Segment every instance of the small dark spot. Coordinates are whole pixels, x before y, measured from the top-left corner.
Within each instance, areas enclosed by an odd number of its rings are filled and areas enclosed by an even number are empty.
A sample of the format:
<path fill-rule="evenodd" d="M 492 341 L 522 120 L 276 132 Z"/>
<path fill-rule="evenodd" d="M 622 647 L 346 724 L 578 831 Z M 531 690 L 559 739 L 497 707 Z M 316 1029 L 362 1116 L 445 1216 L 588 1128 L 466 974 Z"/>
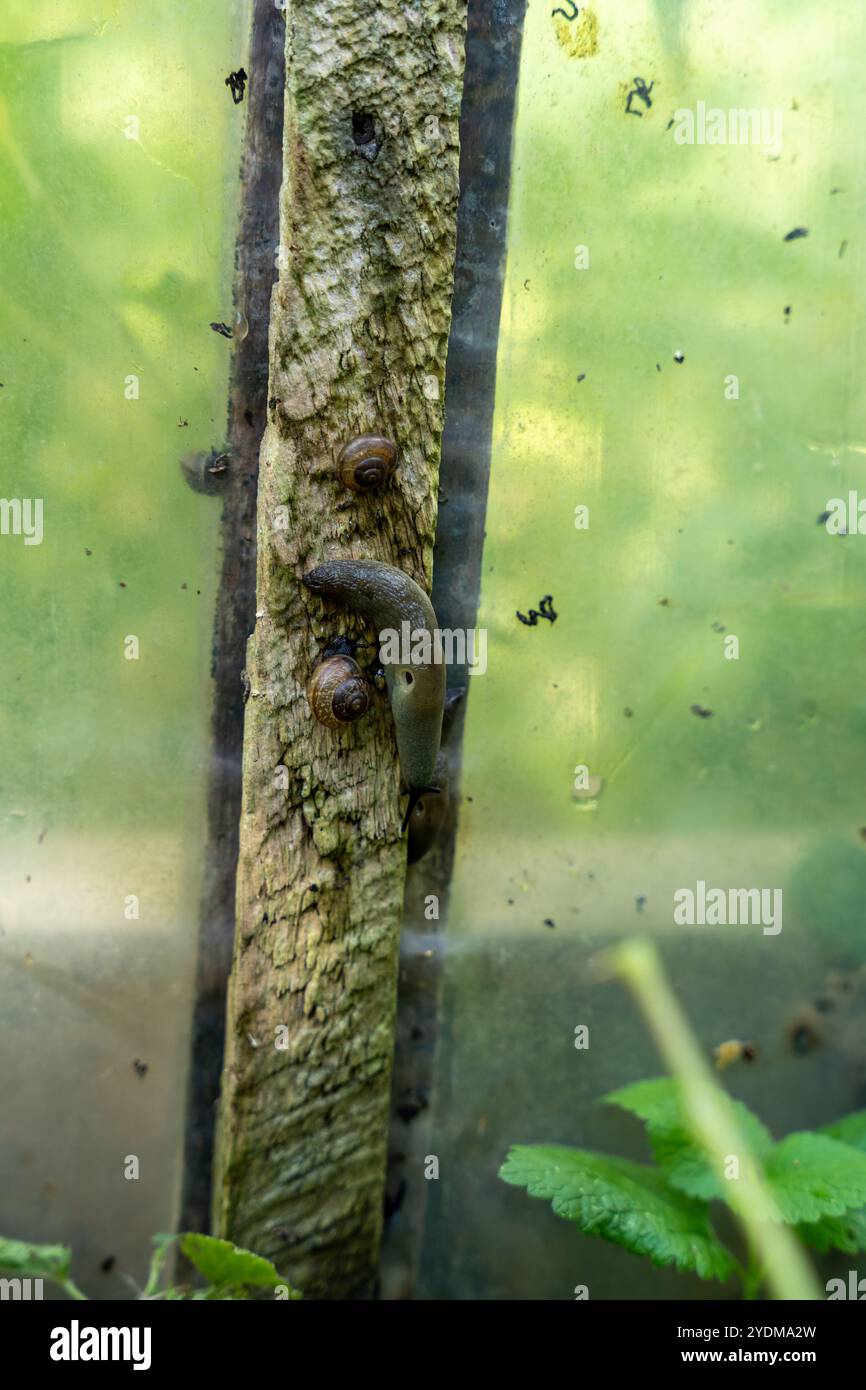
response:
<path fill-rule="evenodd" d="M 363 146 L 372 143 L 375 139 L 375 124 L 371 114 L 363 112 L 352 112 L 352 136 L 356 146 Z"/>
<path fill-rule="evenodd" d="M 233 335 L 231 327 L 224 323 L 220 322 L 211 322 L 209 326 L 215 332 L 228 339 L 231 339 Z"/>
<path fill-rule="evenodd" d="M 690 708 L 691 712 L 698 717 L 705 719 L 711 717 L 714 711 L 694 703 Z"/>
<path fill-rule="evenodd" d="M 384 1198 L 384 1223 L 387 1226 L 392 1218 L 400 1209 L 404 1201 L 407 1189 L 406 1179 L 402 1178 L 396 1192 L 393 1196 L 386 1190 Z"/>
<path fill-rule="evenodd" d="M 187 590 L 188 588 L 188 584 L 185 580 L 180 586 L 181 590 Z"/>
<path fill-rule="evenodd" d="M 244 418 L 247 424 L 251 427 L 254 425 L 254 418 L 251 410 L 248 408 L 243 411 Z"/>
<path fill-rule="evenodd" d="M 682 350 L 677 350 L 674 354 L 674 361 L 681 365 L 685 361 L 685 356 Z"/>
<path fill-rule="evenodd" d="M 85 548 L 85 555 L 88 557 L 92 556 L 93 552 L 89 548 Z"/>
<path fill-rule="evenodd" d="M 271 411 L 275 410 L 278 404 L 278 399 L 275 397 L 270 397 L 268 403 L 268 407 Z"/>
<path fill-rule="evenodd" d="M 114 1269 L 116 1262 L 116 1256 L 112 1254 L 105 1257 L 100 1264 L 100 1268 L 103 1273 L 109 1273 Z"/>
<path fill-rule="evenodd" d="M 629 718 L 633 717 L 633 710 L 629 707 L 625 707 L 623 710 L 624 717 Z"/>
<path fill-rule="evenodd" d="M 829 511 L 825 511 L 818 515 L 817 524 L 821 525 L 826 523 L 829 519 L 831 514 Z"/>
<path fill-rule="evenodd" d="M 861 838 L 866 842 L 866 826 L 862 826 L 864 827 L 860 827 L 859 833 Z"/>
<path fill-rule="evenodd" d="M 790 242 L 807 237 L 809 234 L 808 229 L 804 227 L 795 227 L 784 236 L 783 241 Z"/>
<path fill-rule="evenodd" d="M 423 1037 L 423 1030 L 414 1024 L 410 1031 L 410 1041 L 420 1041 Z"/>
<path fill-rule="evenodd" d="M 132 1064 L 137 1076 L 142 1080 L 149 1070 L 148 1064 L 137 1058 L 134 1059 Z"/>
<path fill-rule="evenodd" d="M 311 892 L 319 892 L 319 885 L 315 882 L 308 885 L 308 890 Z"/>
<path fill-rule="evenodd" d="M 662 370 L 660 363 L 656 362 L 656 368 L 657 372 L 661 372 Z"/>
<path fill-rule="evenodd" d="M 406 1123 L 410 1122 L 420 1114 L 428 1106 L 425 1098 L 419 1096 L 418 1100 L 409 1100 L 402 1103 L 396 1107 L 396 1112 L 399 1118 Z"/>
<path fill-rule="evenodd" d="M 530 281 L 531 280 L 527 279 L 524 282 L 524 289 L 528 291 L 530 286 Z"/>
<path fill-rule="evenodd" d="M 189 424 L 188 420 L 182 417 L 178 421 L 178 428 L 187 428 Z"/>
<path fill-rule="evenodd" d="M 817 1025 L 810 1019 L 804 1018 L 795 1021 L 789 1028 L 788 1033 L 789 1044 L 793 1053 L 799 1056 L 803 1056 L 816 1049 L 821 1044 L 821 1038 Z"/>
<path fill-rule="evenodd" d="M 743 1044 L 742 1051 L 742 1058 L 747 1062 L 751 1062 L 755 1060 L 757 1056 L 757 1047 L 754 1042 L 750 1041 Z"/>
<path fill-rule="evenodd" d="M 586 378 L 586 373 L 584 372 L 579 374 L 577 378 L 577 382 L 579 383 L 583 382 Z"/>
<path fill-rule="evenodd" d="M 724 633 L 726 630 L 725 625 L 720 622 L 716 621 L 711 624 L 712 630 L 718 633 Z"/>
<path fill-rule="evenodd" d="M 847 250 L 848 244 L 848 240 L 843 240 L 840 245 L 838 253 L 838 258 L 840 259 L 844 258 Z"/>
<path fill-rule="evenodd" d="M 509 898 L 507 901 L 508 906 L 509 905 L 514 905 L 514 899 Z"/>
<path fill-rule="evenodd" d="M 661 597 L 657 602 L 659 606 L 670 607 L 672 603 L 668 597 Z"/>
<path fill-rule="evenodd" d="M 552 918 L 547 918 L 543 920 L 545 926 L 551 929 L 555 929 L 555 922 Z"/>
<path fill-rule="evenodd" d="M 786 319 L 790 319 L 791 314 L 792 310 L 792 306 L 789 305 L 784 307 L 784 315 Z"/>
<path fill-rule="evenodd" d="M 127 585 L 125 581 L 119 581 L 119 587 L 120 587 L 124 589 L 128 586 Z"/>
<path fill-rule="evenodd" d="M 242 67 L 236 71 L 229 74 L 225 81 L 225 85 L 230 89 L 234 105 L 240 104 L 243 100 L 246 84 L 248 80 L 248 76 Z"/>
<path fill-rule="evenodd" d="M 637 893 L 634 895 L 636 910 L 640 913 L 642 913 L 647 901 L 646 895 L 642 893 Z"/>
<path fill-rule="evenodd" d="M 824 995 L 815 999 L 814 1006 L 819 1013 L 829 1013 L 835 1006 L 834 1000 L 829 996 Z"/>

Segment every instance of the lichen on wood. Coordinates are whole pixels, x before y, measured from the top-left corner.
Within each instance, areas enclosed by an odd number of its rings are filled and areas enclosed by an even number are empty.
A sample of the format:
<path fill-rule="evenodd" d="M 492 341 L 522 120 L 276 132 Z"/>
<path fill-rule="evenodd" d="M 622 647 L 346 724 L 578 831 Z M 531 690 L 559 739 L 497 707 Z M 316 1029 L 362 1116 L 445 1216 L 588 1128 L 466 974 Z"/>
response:
<path fill-rule="evenodd" d="M 259 464 L 257 622 L 249 642 L 236 941 L 230 988 L 214 1199 L 217 1232 L 271 1257 L 308 1296 L 339 1298 L 371 1292 L 381 1229 L 399 936 L 406 852 L 400 833 L 399 773 L 390 710 L 382 694 L 373 714 L 337 733 L 314 722 L 303 690 L 326 643 L 341 635 L 376 643 L 357 618 L 309 595 L 299 580 L 325 558 L 370 558 L 397 565 L 430 590 L 458 190 L 458 120 L 462 85 L 465 0 L 338 0 L 287 4 L 287 77 L 279 272 L 271 309 L 269 416 Z M 345 440 L 373 429 L 394 438 L 399 450 L 398 472 L 384 493 L 350 494 L 335 478 L 335 458 Z"/>

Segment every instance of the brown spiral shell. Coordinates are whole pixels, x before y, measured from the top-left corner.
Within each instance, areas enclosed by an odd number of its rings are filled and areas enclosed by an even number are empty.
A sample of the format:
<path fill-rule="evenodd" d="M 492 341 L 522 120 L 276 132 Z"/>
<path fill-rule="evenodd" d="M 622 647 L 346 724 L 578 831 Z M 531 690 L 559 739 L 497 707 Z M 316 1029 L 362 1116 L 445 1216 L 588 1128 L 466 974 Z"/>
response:
<path fill-rule="evenodd" d="M 354 658 L 342 655 L 336 655 L 325 659 L 315 668 L 307 688 L 307 698 L 313 713 L 319 722 L 330 728 L 339 728 L 360 718 L 369 710 L 371 699 L 370 685 Z"/>
<path fill-rule="evenodd" d="M 396 466 L 397 452 L 395 444 L 386 437 L 374 434 L 366 434 L 353 439 L 342 448 L 337 460 L 337 472 L 342 483 L 356 493 L 368 493 L 383 488 L 391 477 Z"/>

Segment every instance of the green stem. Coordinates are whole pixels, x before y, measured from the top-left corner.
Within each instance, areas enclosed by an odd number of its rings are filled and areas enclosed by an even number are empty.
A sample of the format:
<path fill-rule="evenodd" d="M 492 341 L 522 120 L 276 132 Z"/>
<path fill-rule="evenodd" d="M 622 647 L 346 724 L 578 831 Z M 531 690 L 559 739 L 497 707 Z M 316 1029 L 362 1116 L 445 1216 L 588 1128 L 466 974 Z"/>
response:
<path fill-rule="evenodd" d="M 87 1296 L 79 1289 L 71 1279 L 67 1279 L 59 1281 L 60 1285 L 72 1299 L 82 1301 L 89 1301 Z"/>
<path fill-rule="evenodd" d="M 822 1296 L 812 1270 L 794 1234 L 782 1224 L 739 1123 L 730 1098 L 718 1086 L 689 1023 L 664 974 L 655 947 L 646 939 L 632 939 L 611 952 L 614 968 L 633 993 L 669 1069 L 680 1085 L 682 1099 L 693 1131 L 729 1197 L 727 1201 L 744 1231 L 751 1253 L 744 1286 L 745 1297 L 755 1297 L 764 1278 L 774 1298 L 789 1300 L 820 1300 Z M 730 1155 L 738 1156 L 740 1176 L 736 1181 L 726 1181 L 725 1158 Z"/>

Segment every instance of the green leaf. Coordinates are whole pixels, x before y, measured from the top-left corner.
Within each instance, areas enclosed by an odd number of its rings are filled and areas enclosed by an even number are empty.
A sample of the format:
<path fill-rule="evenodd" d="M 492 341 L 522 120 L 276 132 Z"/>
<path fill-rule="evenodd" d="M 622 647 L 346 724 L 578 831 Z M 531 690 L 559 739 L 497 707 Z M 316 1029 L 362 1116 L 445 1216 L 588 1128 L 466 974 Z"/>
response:
<path fill-rule="evenodd" d="M 563 1147 L 542 1145 L 513 1147 L 498 1176 L 512 1185 L 524 1187 L 531 1196 L 550 1199 L 555 1213 L 576 1223 L 585 1234 L 598 1235 L 638 1255 L 646 1255 L 655 1265 L 674 1265 L 677 1269 L 693 1271 L 705 1278 L 727 1279 L 733 1271 L 733 1260 L 712 1231 L 706 1207 L 671 1189 L 662 1174 L 649 1167 L 605 1155 Z"/>
<path fill-rule="evenodd" d="M 634 1083 L 610 1093 L 601 1098 L 602 1103 L 614 1104 L 635 1114 L 649 1125 L 661 1130 L 682 1127 L 682 1111 L 678 1083 L 671 1078 L 663 1077 Z"/>
<path fill-rule="evenodd" d="M 645 1121 L 654 1159 L 662 1167 L 669 1182 L 677 1189 L 701 1200 L 726 1199 L 725 1187 L 716 1176 L 703 1147 L 693 1135 L 678 1083 L 671 1078 L 660 1078 L 625 1087 L 604 1097 L 604 1102 L 619 1105 Z M 729 1103 L 732 1119 L 737 1125 L 753 1157 L 760 1161 L 773 1149 L 772 1136 L 761 1120 L 742 1103 L 725 1097 Z"/>
<path fill-rule="evenodd" d="M 274 1288 L 288 1283 L 269 1260 L 238 1247 L 227 1241 L 200 1234 L 188 1233 L 182 1236 L 180 1248 L 184 1254 L 210 1284 L 219 1289 L 228 1287 L 251 1286 L 266 1288 Z M 299 1296 L 290 1286 L 290 1297 Z"/>
<path fill-rule="evenodd" d="M 835 1249 L 850 1254 L 856 1254 L 866 1250 L 866 1210 L 852 1211 L 839 1217 L 825 1216 L 817 1222 L 800 1224 L 795 1228 L 798 1235 L 804 1243 L 822 1253 Z"/>
<path fill-rule="evenodd" d="M 825 1134 L 805 1132 L 790 1135 L 778 1143 L 765 1160 L 766 1178 L 782 1219 L 789 1224 L 812 1223 L 826 1216 L 838 1216 L 866 1205 L 866 1154 Z"/>
<path fill-rule="evenodd" d="M 48 1278 L 64 1282 L 70 1277 L 71 1252 L 68 1248 L 58 1245 L 37 1245 L 0 1237 L 0 1270 L 25 1277 Z"/>
<path fill-rule="evenodd" d="M 866 1110 L 855 1112 L 821 1128 L 818 1132 L 829 1136 L 860 1150 L 866 1151 Z"/>

